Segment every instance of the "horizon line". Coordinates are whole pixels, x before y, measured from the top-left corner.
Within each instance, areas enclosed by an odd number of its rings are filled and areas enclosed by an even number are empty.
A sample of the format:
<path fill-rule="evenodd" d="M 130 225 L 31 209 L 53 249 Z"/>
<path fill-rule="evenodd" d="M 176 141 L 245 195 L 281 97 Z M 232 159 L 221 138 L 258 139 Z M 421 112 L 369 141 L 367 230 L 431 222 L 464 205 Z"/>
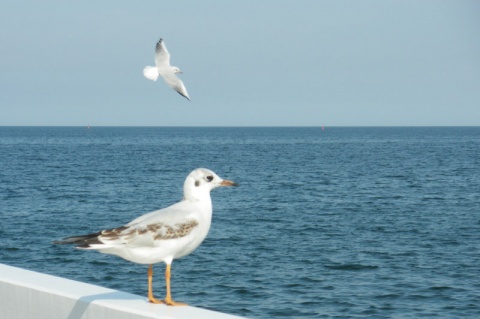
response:
<path fill-rule="evenodd" d="M 232 126 L 224 125 L 148 125 L 0 125 L 1 128 L 12 127 L 16 127 L 20 128 L 25 127 L 32 127 L 45 128 L 49 127 L 54 128 L 108 128 L 431 128 L 466 127 L 480 127 L 480 125 L 230 125 Z"/>

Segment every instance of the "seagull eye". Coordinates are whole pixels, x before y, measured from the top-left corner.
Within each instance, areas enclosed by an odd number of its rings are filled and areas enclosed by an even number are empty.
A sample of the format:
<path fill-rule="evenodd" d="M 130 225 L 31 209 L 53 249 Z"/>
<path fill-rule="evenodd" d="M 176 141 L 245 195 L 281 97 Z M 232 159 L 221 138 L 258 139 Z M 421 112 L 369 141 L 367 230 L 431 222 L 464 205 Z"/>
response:
<path fill-rule="evenodd" d="M 210 175 L 206 177 L 207 181 L 210 182 L 213 180 L 213 176 Z"/>

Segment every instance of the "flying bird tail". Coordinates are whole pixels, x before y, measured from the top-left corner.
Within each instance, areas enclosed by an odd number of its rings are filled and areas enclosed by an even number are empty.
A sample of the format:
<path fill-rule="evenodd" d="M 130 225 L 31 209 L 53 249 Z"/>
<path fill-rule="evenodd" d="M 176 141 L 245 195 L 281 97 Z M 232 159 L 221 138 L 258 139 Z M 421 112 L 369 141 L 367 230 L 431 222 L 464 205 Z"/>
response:
<path fill-rule="evenodd" d="M 144 76 L 148 79 L 155 81 L 156 81 L 159 75 L 157 67 L 147 66 L 146 66 L 143 71 Z"/>

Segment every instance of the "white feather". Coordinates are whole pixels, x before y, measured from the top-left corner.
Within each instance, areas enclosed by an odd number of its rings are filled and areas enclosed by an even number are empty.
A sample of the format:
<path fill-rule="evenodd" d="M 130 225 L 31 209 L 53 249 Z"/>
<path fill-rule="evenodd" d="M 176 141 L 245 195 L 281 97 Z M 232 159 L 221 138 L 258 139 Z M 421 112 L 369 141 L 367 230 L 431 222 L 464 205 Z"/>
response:
<path fill-rule="evenodd" d="M 143 71 L 143 73 L 146 78 L 151 80 L 156 81 L 159 75 L 158 69 L 157 67 L 147 66 L 146 66 Z"/>

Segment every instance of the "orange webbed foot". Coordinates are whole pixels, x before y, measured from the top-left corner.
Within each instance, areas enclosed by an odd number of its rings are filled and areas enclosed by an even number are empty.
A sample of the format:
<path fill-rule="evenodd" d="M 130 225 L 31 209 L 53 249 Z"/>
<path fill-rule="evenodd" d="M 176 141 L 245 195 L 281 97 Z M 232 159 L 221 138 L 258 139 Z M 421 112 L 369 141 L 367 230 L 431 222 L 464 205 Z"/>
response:
<path fill-rule="evenodd" d="M 172 306 L 189 306 L 185 303 L 179 302 L 176 302 L 171 299 L 166 298 L 163 302 L 167 305 Z"/>
<path fill-rule="evenodd" d="M 148 300 L 150 303 L 159 304 L 166 304 L 166 302 L 162 300 L 159 300 L 153 297 L 150 297 L 149 295 Z"/>

